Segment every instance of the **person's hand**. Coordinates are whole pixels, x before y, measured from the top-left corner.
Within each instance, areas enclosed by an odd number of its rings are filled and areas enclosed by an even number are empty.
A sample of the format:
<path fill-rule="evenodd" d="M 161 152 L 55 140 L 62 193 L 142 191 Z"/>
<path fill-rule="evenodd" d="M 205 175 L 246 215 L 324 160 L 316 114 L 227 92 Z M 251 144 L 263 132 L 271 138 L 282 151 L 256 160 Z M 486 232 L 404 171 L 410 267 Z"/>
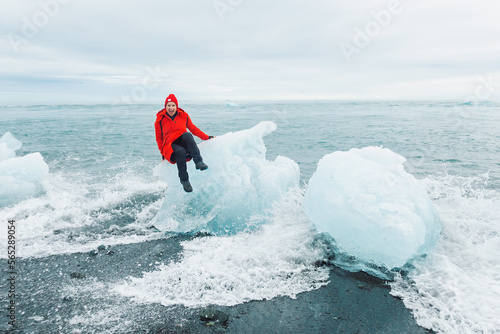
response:
<path fill-rule="evenodd" d="M 166 160 L 165 159 L 163 155 L 162 156 L 162 161 Z"/>
<path fill-rule="evenodd" d="M 207 139 L 212 139 L 216 137 L 214 136 L 209 136 L 210 137 Z"/>

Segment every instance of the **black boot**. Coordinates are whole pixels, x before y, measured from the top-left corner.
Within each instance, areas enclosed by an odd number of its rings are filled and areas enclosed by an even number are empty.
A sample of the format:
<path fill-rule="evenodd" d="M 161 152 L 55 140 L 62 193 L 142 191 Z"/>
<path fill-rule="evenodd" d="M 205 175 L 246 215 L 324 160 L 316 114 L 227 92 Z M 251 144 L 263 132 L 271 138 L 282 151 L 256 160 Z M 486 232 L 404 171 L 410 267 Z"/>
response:
<path fill-rule="evenodd" d="M 209 167 L 201 160 L 199 161 L 195 164 L 196 169 L 203 170 L 205 170 Z"/>
<path fill-rule="evenodd" d="M 193 189 L 189 181 L 189 180 L 185 181 L 181 181 L 181 183 L 183 187 L 186 192 L 192 192 L 193 190 Z"/>

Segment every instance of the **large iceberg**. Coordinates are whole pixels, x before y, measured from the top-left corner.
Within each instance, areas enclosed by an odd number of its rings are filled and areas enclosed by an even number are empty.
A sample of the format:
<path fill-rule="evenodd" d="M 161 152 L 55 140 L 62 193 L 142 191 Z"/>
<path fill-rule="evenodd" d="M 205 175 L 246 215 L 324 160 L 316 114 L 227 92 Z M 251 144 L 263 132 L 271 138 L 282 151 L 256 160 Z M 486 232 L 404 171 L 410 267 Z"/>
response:
<path fill-rule="evenodd" d="M 402 266 L 412 258 L 427 253 L 434 247 L 440 232 L 440 224 L 437 214 L 425 189 L 415 178 L 404 170 L 403 163 L 406 159 L 386 148 L 376 147 L 368 147 L 361 149 L 352 149 L 347 152 L 336 152 L 326 155 L 319 161 L 318 166 L 309 183 L 304 200 L 304 209 L 309 218 L 314 222 L 319 231 L 328 233 L 335 241 L 340 250 L 351 256 L 355 256 L 363 269 L 362 263 L 383 267 L 389 269 Z"/>
<path fill-rule="evenodd" d="M 276 200 L 292 187 L 299 185 L 299 166 L 291 159 L 281 156 L 272 161 L 265 159 L 266 149 L 263 138 L 278 128 L 274 122 L 265 121 L 258 124 L 252 128 L 236 132 L 230 132 L 200 144 L 199 147 L 203 157 L 210 169 L 203 171 L 196 171 L 192 162 L 188 162 L 188 171 L 194 190 L 191 194 L 184 192 L 177 174 L 177 167 L 165 161 L 155 168 L 155 174 L 166 180 L 168 185 L 162 207 L 152 222 L 159 230 L 178 232 L 188 232 L 201 231 L 217 234 L 233 234 L 259 224 L 260 220 Z"/>
<path fill-rule="evenodd" d="M 39 152 L 26 155 L 22 157 L 16 157 L 16 152 L 23 144 L 18 140 L 8 131 L 0 139 L 0 207 L 11 205 L 19 202 L 30 197 L 38 195 L 44 191 L 44 182 L 48 175 L 49 171 L 48 165 L 44 161 Z"/>

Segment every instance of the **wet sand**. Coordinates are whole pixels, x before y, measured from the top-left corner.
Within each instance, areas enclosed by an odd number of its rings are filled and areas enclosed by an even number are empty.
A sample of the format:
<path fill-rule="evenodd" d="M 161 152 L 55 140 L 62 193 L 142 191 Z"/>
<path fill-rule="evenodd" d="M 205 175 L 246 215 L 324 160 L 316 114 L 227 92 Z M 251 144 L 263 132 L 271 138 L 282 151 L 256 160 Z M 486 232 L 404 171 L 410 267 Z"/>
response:
<path fill-rule="evenodd" d="M 226 323 L 202 321 L 199 313 L 205 308 L 188 308 L 181 306 L 163 306 L 159 304 L 138 304 L 113 292 L 111 288 L 129 276 L 140 277 L 144 271 L 152 271 L 158 262 L 166 263 L 180 260 L 182 249 L 179 242 L 195 237 L 187 235 L 134 244 L 118 245 L 86 253 L 65 254 L 39 258 L 18 259 L 17 265 L 19 273 L 16 282 L 16 329 L 11 331 L 5 310 L 2 306 L 0 332 L 21 333 L 268 333 L 432 333 L 417 325 L 412 316 L 400 300 L 390 295 L 390 288 L 382 281 L 363 273 L 350 273 L 336 267 L 330 267 L 330 283 L 320 289 L 299 294 L 296 299 L 285 297 L 278 297 L 271 300 L 253 301 L 229 307 L 223 306 L 209 306 L 230 315 Z M 0 301 L 7 306 L 6 274 L 3 270 Z M 7 268 L 6 260 L 2 259 L 1 266 Z"/>

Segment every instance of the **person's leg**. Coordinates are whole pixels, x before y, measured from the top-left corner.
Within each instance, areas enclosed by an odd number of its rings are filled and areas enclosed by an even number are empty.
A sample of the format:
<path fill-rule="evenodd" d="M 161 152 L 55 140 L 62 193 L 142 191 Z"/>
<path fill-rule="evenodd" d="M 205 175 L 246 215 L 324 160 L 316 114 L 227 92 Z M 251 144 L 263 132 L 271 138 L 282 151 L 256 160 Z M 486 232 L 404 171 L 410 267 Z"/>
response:
<path fill-rule="evenodd" d="M 179 145 L 182 145 L 186 150 L 186 152 L 190 154 L 193 159 L 195 163 L 201 160 L 202 160 L 199 149 L 196 143 L 192 134 L 188 132 L 186 132 L 175 141 L 179 141 Z"/>
<path fill-rule="evenodd" d="M 181 181 L 181 182 L 188 181 L 189 177 L 187 172 L 186 159 L 186 151 L 184 147 L 180 145 L 179 145 L 174 142 L 173 144 L 172 142 L 172 147 L 174 151 L 172 154 L 172 160 L 175 160 L 178 170 L 178 175 Z"/>
<path fill-rule="evenodd" d="M 199 169 L 203 170 L 208 168 L 208 166 L 204 163 L 197 145 L 192 134 L 188 132 L 187 132 L 182 135 L 182 136 L 178 138 L 175 142 L 179 141 L 178 145 L 181 145 L 186 148 L 186 152 L 190 154 L 194 161 L 197 169 Z"/>

